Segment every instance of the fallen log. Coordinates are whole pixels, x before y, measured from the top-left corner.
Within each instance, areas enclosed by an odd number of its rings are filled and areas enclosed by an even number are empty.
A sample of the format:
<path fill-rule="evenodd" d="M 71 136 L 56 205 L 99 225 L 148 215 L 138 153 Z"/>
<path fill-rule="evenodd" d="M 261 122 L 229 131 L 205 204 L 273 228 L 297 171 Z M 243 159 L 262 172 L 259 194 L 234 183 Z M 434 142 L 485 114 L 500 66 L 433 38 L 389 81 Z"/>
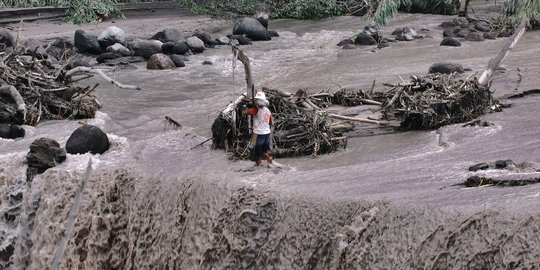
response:
<path fill-rule="evenodd" d="M 330 117 L 342 120 L 345 120 L 359 122 L 372 124 L 383 125 L 388 125 L 388 122 L 382 121 L 378 121 L 364 118 L 352 117 L 344 116 L 336 114 L 331 113 L 327 115 L 331 116 Z"/>
<path fill-rule="evenodd" d="M 80 66 L 70 70 L 64 75 L 67 77 L 71 77 L 82 73 L 85 74 L 91 73 L 100 75 L 103 79 L 114 85 L 119 87 L 120 88 L 124 89 L 141 90 L 141 88 L 137 86 L 131 85 L 126 85 L 119 82 L 111 78 L 104 73 L 103 70 Z"/>

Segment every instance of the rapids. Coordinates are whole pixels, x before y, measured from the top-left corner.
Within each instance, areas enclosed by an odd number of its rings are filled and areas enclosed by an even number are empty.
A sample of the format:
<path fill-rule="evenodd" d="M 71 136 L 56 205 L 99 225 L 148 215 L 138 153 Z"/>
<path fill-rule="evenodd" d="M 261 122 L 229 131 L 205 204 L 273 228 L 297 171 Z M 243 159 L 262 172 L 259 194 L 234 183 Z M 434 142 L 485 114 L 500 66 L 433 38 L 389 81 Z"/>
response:
<path fill-rule="evenodd" d="M 473 174 L 466 169 L 476 163 L 510 158 L 520 164 L 518 172 L 488 170 L 482 173 L 490 177 L 510 174 L 538 178 L 540 165 L 540 126 L 538 122 L 540 96 L 534 95 L 504 101 L 514 105 L 501 112 L 481 117 L 495 124 L 488 127 L 453 125 L 434 131 L 409 132 L 365 136 L 352 133 L 347 149 L 328 155 L 277 160 L 288 167 L 282 170 L 251 169 L 251 162 L 229 160 L 223 151 L 209 149 L 208 145 L 191 148 L 210 137 L 210 127 L 218 112 L 244 91 L 243 67 L 238 63 L 233 70 L 231 48 L 222 46 L 191 57 L 185 68 L 166 71 L 147 71 L 142 64 L 136 71 L 117 71 L 112 74 L 118 81 L 141 86 L 143 91 L 122 90 L 103 84 L 96 90 L 103 108 L 89 123 L 102 128 L 109 136 L 112 148 L 102 155 L 69 155 L 65 162 L 26 183 L 24 158 L 32 141 L 41 137 L 49 137 L 64 145 L 72 131 L 80 125 L 75 121 L 49 121 L 34 127 L 25 127 L 28 136 L 20 140 L 0 140 L 0 244 L 1 256 L 13 255 L 8 263 L 0 262 L 0 269 L 50 269 L 68 225 L 68 216 L 84 178 L 85 183 L 75 223 L 60 264 L 60 269 L 540 269 L 540 186 L 463 188 L 459 184 Z M 397 26 L 413 26 L 432 38 L 392 44 L 389 48 L 372 51 L 371 47 L 344 51 L 335 45 L 342 39 L 351 36 L 366 24 L 357 17 L 341 17 L 315 22 L 284 20 L 272 21 L 269 27 L 279 32 L 281 37 L 242 48 L 252 63 L 256 85 L 294 92 L 299 89 L 335 91 L 341 87 L 370 87 L 374 79 L 380 90 L 383 82 L 395 82 L 414 74 L 426 74 L 428 66 L 437 61 L 457 61 L 476 72 L 481 71 L 503 44 L 503 39 L 479 43 L 467 42 L 460 48 L 439 47 L 442 30 L 436 26 L 449 17 L 401 13 L 381 30 L 387 35 Z M 498 74 L 491 87 L 498 97 L 537 86 L 540 63 L 533 56 L 540 53 L 538 32 L 528 32 L 506 61 L 506 71 Z M 168 128 L 164 119 L 166 114 L 184 125 L 179 131 Z M 231 31 L 231 22 L 220 22 L 213 35 Z M 93 164 L 88 179 L 83 176 L 90 158 Z M 208 19 L 193 16 L 205 24 Z M 207 59 L 214 65 L 201 65 Z"/>

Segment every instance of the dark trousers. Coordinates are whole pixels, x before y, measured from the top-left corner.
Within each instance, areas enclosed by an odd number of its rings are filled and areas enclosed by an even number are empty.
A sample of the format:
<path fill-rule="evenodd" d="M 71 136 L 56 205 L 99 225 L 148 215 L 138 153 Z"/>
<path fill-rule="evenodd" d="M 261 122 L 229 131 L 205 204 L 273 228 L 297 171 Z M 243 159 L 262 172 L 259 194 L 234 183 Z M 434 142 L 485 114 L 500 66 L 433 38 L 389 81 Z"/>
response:
<path fill-rule="evenodd" d="M 270 149 L 270 134 L 265 134 L 263 135 L 257 135 L 254 149 L 252 150 L 254 151 L 253 160 L 256 161 L 261 160 L 261 157 L 262 153 L 267 153 Z"/>

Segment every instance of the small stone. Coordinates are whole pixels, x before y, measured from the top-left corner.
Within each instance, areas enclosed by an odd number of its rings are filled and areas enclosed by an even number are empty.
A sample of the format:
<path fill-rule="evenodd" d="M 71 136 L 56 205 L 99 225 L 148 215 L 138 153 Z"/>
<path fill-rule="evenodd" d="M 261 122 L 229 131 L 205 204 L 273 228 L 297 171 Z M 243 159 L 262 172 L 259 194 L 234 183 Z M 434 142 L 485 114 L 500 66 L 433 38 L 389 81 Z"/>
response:
<path fill-rule="evenodd" d="M 201 63 L 204 65 L 212 65 L 214 64 L 210 61 L 206 60 Z"/>
<path fill-rule="evenodd" d="M 495 168 L 500 169 L 504 169 L 512 165 L 516 166 L 513 160 L 507 159 L 509 160 L 497 160 L 495 163 Z"/>
<path fill-rule="evenodd" d="M 441 41 L 440 46 L 451 46 L 456 47 L 461 46 L 461 42 L 460 41 L 456 39 L 451 37 L 446 37 L 448 38 L 445 38 Z"/>

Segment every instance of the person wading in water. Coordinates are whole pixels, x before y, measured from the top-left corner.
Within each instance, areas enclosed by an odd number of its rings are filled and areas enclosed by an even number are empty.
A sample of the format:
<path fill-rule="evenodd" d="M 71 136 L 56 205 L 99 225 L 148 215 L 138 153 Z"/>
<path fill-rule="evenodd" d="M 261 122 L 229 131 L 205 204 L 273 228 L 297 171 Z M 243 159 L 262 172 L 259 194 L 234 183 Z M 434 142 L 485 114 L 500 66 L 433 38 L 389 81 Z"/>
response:
<path fill-rule="evenodd" d="M 243 113 L 254 116 L 253 127 L 253 132 L 256 136 L 253 152 L 252 159 L 256 162 L 256 166 L 261 166 L 262 162 L 261 157 L 264 157 L 267 161 L 269 167 L 272 167 L 272 157 L 267 153 L 270 149 L 271 137 L 271 128 L 273 124 L 273 120 L 272 115 L 269 109 L 268 110 L 269 103 L 265 96 L 264 92 L 256 92 L 255 98 L 254 107 L 245 109 Z"/>

